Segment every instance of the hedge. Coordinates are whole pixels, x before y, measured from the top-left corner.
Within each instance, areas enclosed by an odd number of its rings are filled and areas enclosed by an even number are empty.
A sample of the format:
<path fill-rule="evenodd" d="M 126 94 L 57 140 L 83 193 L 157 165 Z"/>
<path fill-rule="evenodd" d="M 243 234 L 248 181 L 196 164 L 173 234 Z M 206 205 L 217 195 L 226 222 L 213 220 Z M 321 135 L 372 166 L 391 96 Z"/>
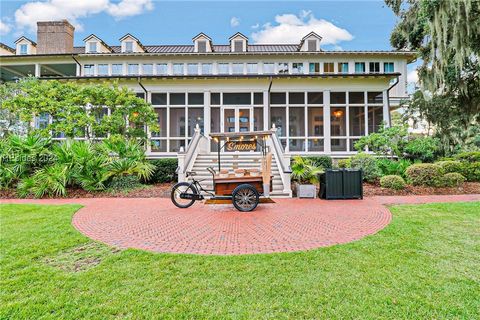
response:
<path fill-rule="evenodd" d="M 156 166 L 154 173 L 150 179 L 149 179 L 148 183 L 162 183 L 175 182 L 177 178 L 176 171 L 178 164 L 178 160 L 175 158 L 164 158 L 160 159 L 156 159 L 149 161 Z"/>
<path fill-rule="evenodd" d="M 380 186 L 384 188 L 394 189 L 397 190 L 401 190 L 405 188 L 406 184 L 406 183 L 402 177 L 397 175 L 387 175 L 380 178 Z"/>
<path fill-rule="evenodd" d="M 408 182 L 413 185 L 420 186 L 432 186 L 436 187 L 442 185 L 442 170 L 440 166 L 436 164 L 423 163 L 419 164 L 414 164 L 407 168 L 406 173 L 407 178 Z"/>
<path fill-rule="evenodd" d="M 453 172 L 452 173 L 448 173 L 443 176 L 443 185 L 448 187 L 452 187 L 459 186 L 465 181 L 465 177 L 459 173 Z"/>

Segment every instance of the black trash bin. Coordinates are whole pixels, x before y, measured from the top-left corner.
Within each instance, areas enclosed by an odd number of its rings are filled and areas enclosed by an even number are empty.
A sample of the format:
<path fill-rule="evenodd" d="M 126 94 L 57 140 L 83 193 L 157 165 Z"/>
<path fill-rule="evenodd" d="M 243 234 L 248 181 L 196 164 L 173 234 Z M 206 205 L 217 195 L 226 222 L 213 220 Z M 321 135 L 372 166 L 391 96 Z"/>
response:
<path fill-rule="evenodd" d="M 323 199 L 363 199 L 362 170 L 350 169 L 342 169 L 338 170 L 334 169 L 327 169 L 320 177 L 320 188 L 319 197 Z"/>

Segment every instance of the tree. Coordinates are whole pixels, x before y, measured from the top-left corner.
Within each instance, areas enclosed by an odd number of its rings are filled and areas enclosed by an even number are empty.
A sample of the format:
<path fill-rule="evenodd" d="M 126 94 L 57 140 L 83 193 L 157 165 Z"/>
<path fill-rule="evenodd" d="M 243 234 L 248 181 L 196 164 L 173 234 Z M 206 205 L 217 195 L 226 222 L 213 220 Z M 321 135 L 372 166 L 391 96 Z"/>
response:
<path fill-rule="evenodd" d="M 421 91 L 415 94 L 411 103 L 406 106 L 407 110 L 412 116 L 418 114 L 437 128 L 437 135 L 444 143 L 444 151 L 449 152 L 473 138 L 472 134 L 479 134 L 474 128 L 479 126 L 480 112 L 480 0 L 459 0 L 449 1 L 427 0 L 384 0 L 400 19 L 391 35 L 391 44 L 398 49 L 416 50 L 423 63 L 418 70 Z"/>
<path fill-rule="evenodd" d="M 46 81 L 41 81 L 34 78 L 28 78 L 15 83 L 2 84 L 0 106 L 1 110 L 6 110 L 10 113 L 18 116 L 20 120 L 27 123 L 33 121 L 34 117 L 47 114 L 52 120 L 41 131 L 46 135 L 55 134 L 62 134 L 67 137 L 85 137 L 89 139 L 96 137 L 104 137 L 108 134 L 118 134 L 128 137 L 145 137 L 145 126 L 149 126 L 154 131 L 157 127 L 157 116 L 150 104 L 139 98 L 129 89 L 117 85 L 101 84 L 95 84 L 82 85 L 72 82 L 62 82 L 54 80 Z"/>

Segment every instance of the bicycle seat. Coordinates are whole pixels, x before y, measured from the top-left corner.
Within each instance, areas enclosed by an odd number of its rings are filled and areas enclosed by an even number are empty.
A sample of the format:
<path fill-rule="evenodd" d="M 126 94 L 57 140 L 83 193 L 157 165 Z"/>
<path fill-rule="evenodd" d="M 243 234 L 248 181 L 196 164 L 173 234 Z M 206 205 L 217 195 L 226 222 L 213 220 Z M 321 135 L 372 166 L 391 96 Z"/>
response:
<path fill-rule="evenodd" d="M 189 176 L 194 176 L 198 173 L 191 171 L 187 171 L 186 174 L 187 178 Z"/>

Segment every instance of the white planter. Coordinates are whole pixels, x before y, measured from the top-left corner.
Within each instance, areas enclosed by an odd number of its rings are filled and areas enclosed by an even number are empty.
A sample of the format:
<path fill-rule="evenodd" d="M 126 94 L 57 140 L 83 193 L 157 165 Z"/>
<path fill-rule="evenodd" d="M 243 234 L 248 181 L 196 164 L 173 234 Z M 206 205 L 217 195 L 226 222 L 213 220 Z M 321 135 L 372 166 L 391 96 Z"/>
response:
<path fill-rule="evenodd" d="M 316 186 L 314 185 L 306 185 L 298 184 L 297 187 L 297 196 L 300 198 L 316 198 Z"/>

